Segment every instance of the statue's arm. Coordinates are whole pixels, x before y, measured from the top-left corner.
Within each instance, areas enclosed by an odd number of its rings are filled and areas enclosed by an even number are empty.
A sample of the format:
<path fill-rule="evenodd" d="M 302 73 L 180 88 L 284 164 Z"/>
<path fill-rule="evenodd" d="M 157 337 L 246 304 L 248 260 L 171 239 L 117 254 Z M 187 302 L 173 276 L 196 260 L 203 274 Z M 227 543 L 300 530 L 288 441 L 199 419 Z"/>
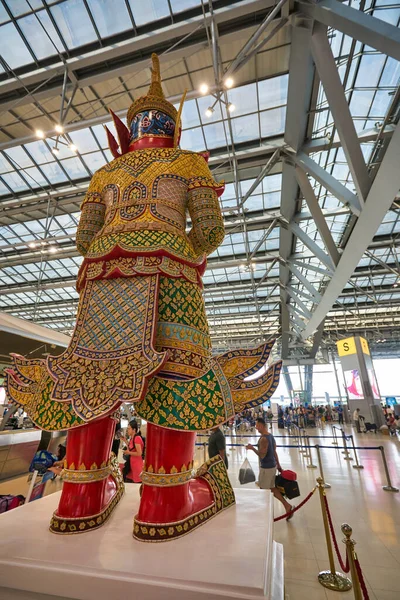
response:
<path fill-rule="evenodd" d="M 194 158 L 194 168 L 193 177 L 189 180 L 188 197 L 188 210 L 192 223 L 192 227 L 189 233 L 189 239 L 197 255 L 205 254 L 210 255 L 222 242 L 225 235 L 224 224 L 219 202 L 217 191 L 221 191 L 221 185 L 214 181 L 205 159 L 197 154 Z"/>
<path fill-rule="evenodd" d="M 85 197 L 81 206 L 81 214 L 76 236 L 76 246 L 79 253 L 85 256 L 94 237 L 100 231 L 104 224 L 105 210 L 105 205 L 102 198 L 100 183 L 96 173 L 92 179 Z"/>

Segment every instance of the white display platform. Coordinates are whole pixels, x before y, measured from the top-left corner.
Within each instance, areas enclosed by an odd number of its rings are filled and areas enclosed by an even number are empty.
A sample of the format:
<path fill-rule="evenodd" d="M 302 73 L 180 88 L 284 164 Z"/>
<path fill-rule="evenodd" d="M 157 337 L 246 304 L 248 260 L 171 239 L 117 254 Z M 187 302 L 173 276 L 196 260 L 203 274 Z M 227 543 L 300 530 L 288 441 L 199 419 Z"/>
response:
<path fill-rule="evenodd" d="M 0 600 L 48 600 L 52 599 L 101 600 L 117 600 L 134 597 L 143 600 L 189 600 L 254 599 L 283 600 L 283 550 L 281 545 L 273 542 L 273 500 L 271 492 L 244 488 L 235 490 L 237 504 L 183 538 L 165 543 L 145 543 L 134 540 L 132 536 L 133 517 L 139 505 L 138 486 L 129 483 L 125 496 L 108 522 L 99 529 L 85 534 L 62 536 L 49 533 L 48 527 L 52 512 L 57 506 L 60 492 L 0 515 Z"/>

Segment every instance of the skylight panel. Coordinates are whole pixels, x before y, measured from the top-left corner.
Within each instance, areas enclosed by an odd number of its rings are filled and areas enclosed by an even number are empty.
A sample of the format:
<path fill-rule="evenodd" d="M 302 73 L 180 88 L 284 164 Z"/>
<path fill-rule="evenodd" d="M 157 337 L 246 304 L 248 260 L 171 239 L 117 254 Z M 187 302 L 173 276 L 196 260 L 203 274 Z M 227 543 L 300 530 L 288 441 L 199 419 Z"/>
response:
<path fill-rule="evenodd" d="M 64 48 L 55 28 L 54 27 L 49 16 L 45 10 L 32 14 L 18 20 L 18 24 L 25 38 L 38 59 L 43 59 L 55 55 L 59 52 L 63 52 Z"/>
<path fill-rule="evenodd" d="M 11 22 L 0 26 L 0 54 L 5 61 L 7 62 L 11 69 L 14 69 L 33 62 L 33 58 L 13 23 Z"/>
<path fill-rule="evenodd" d="M 108 37 L 127 30 L 132 29 L 132 23 L 124 0 L 87 0 L 89 7 L 94 19 L 99 32 L 102 37 Z M 147 8 L 147 2 L 142 4 Z"/>
<path fill-rule="evenodd" d="M 62 2 L 51 7 L 51 11 L 56 21 L 58 27 L 69 49 L 73 49 L 97 40 L 96 32 L 93 27 L 88 13 L 82 0 L 69 0 L 66 2 Z"/>
<path fill-rule="evenodd" d="M 170 12 L 167 0 L 148 0 L 145 2 L 138 2 L 138 0 L 129 0 L 130 5 L 136 25 L 139 27 L 148 23 L 153 23 L 153 22 L 170 16 Z"/>

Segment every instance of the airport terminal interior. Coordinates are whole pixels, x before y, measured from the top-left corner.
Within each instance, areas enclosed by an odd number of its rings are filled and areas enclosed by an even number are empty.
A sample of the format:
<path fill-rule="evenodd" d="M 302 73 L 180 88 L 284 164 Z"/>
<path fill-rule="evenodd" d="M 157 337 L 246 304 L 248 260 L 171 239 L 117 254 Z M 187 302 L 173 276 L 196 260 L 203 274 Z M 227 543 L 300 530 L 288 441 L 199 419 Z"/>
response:
<path fill-rule="evenodd" d="M 341 597 L 359 600 L 398 600 L 400 589 L 400 2 L 391 0 L 0 0 L 0 600 L 117 600 L 135 595 L 144 600 L 258 600 L 324 600 Z"/>

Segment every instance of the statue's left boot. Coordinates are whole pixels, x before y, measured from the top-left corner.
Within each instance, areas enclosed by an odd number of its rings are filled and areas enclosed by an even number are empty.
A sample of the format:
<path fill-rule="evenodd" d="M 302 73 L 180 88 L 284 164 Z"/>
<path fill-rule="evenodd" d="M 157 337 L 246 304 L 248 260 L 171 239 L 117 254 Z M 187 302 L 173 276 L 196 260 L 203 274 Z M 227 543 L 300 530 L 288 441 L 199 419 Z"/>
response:
<path fill-rule="evenodd" d="M 146 459 L 142 475 L 142 491 L 138 514 L 135 516 L 133 536 L 138 540 L 156 542 L 171 540 L 190 532 L 235 502 L 234 494 L 229 480 L 224 462 L 219 456 L 204 463 L 196 473 L 192 472 L 196 433 L 190 432 L 181 432 L 159 427 L 148 422 L 146 438 Z"/>
<path fill-rule="evenodd" d="M 115 455 L 110 456 L 116 421 L 108 415 L 76 429 L 71 429 L 68 433 L 65 467 L 62 473 L 63 481 L 63 488 L 59 504 L 51 519 L 50 530 L 58 534 L 68 534 L 83 533 L 100 527 L 109 518 L 124 493 L 124 486 L 121 473 Z"/>

